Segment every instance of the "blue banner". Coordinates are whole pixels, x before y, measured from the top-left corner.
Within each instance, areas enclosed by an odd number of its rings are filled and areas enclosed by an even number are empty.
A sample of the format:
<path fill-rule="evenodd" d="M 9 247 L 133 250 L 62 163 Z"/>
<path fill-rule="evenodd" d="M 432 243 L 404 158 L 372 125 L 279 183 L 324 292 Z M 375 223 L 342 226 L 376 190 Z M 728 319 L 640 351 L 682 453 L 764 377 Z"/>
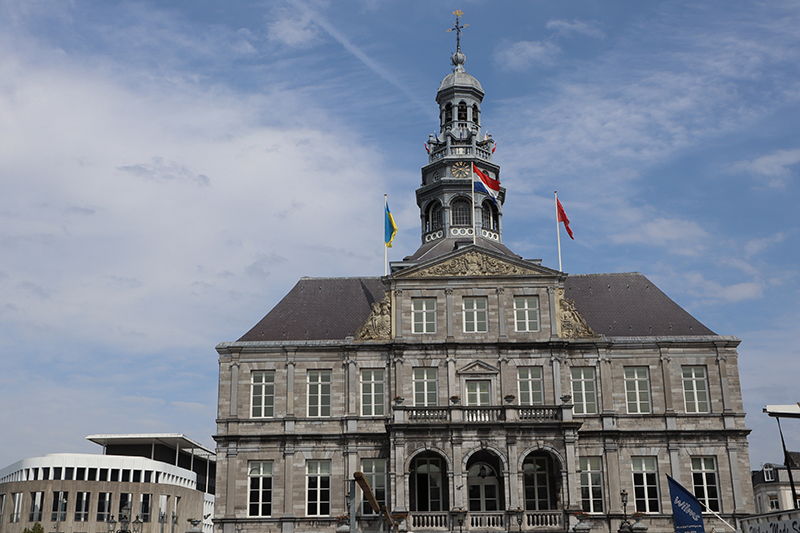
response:
<path fill-rule="evenodd" d="M 675 532 L 678 533 L 705 533 L 702 515 L 701 505 L 697 498 L 671 477 L 667 475 L 672 506 Z"/>

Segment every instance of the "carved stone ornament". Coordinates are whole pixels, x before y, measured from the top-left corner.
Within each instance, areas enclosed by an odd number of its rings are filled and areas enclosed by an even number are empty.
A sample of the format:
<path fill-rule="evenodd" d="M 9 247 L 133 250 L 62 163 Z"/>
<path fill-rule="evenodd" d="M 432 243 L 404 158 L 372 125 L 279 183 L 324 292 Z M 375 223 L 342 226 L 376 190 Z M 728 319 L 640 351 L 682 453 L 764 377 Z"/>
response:
<path fill-rule="evenodd" d="M 559 330 L 559 337 L 564 338 L 573 339 L 582 338 L 597 337 L 596 333 L 588 326 L 583 318 L 576 309 L 574 301 L 564 296 L 564 289 L 558 288 L 556 296 L 558 307 L 557 315 L 560 327 Z"/>
<path fill-rule="evenodd" d="M 371 312 L 365 323 L 355 332 L 355 340 L 391 340 L 391 306 L 388 294 L 382 301 L 373 303 Z"/>
<path fill-rule="evenodd" d="M 475 251 L 471 251 L 463 255 L 437 265 L 421 270 L 414 275 L 420 277 L 447 276 L 509 275 L 522 275 L 539 274 L 535 270 L 522 268 Z"/>

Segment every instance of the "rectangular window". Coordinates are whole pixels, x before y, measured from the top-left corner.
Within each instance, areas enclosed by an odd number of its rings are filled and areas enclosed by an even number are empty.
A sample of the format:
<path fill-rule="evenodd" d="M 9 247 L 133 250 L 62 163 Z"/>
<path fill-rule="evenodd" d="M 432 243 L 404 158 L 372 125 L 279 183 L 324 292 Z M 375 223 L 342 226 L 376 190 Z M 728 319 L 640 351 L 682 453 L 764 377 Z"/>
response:
<path fill-rule="evenodd" d="M 2 523 L 5 510 L 6 494 L 0 494 L 0 523 Z"/>
<path fill-rule="evenodd" d="M 140 495 L 139 510 L 139 515 L 142 522 L 147 523 L 151 522 L 152 502 L 152 494 L 145 493 Z"/>
<path fill-rule="evenodd" d="M 131 514 L 132 504 L 132 493 L 120 493 L 119 497 L 118 516 L 119 517 L 125 516 L 132 520 Z"/>
<path fill-rule="evenodd" d="M 314 370 L 308 372 L 308 417 L 329 417 L 331 414 L 331 370 Z"/>
<path fill-rule="evenodd" d="M 585 512 L 592 513 L 603 513 L 603 483 L 600 457 L 582 457 L 580 460 L 580 468 L 581 472 L 580 476 L 581 488 L 582 508 Z"/>
<path fill-rule="evenodd" d="M 575 367 L 571 368 L 572 394 L 574 406 L 574 413 L 579 415 L 592 414 L 597 414 L 597 402 L 595 376 L 595 369 L 592 367 Z"/>
<path fill-rule="evenodd" d="M 68 497 L 68 492 L 54 491 L 51 517 L 51 521 L 55 522 L 60 521 L 66 521 Z"/>
<path fill-rule="evenodd" d="M 490 381 L 486 380 L 471 380 L 466 382 L 466 389 L 467 393 L 466 404 L 468 406 L 486 406 L 490 404 Z"/>
<path fill-rule="evenodd" d="M 527 297 L 514 297 L 515 328 L 517 332 L 536 332 L 540 329 L 539 306 L 539 300 L 537 296 L 531 296 Z"/>
<path fill-rule="evenodd" d="M 422 334 L 427 333 L 436 333 L 436 298 L 416 298 L 412 300 L 412 312 L 413 332 Z"/>
<path fill-rule="evenodd" d="M 627 407 L 628 414 L 649 414 L 651 410 L 649 383 L 649 371 L 647 367 L 626 367 L 624 370 Z"/>
<path fill-rule="evenodd" d="M 98 522 L 106 522 L 109 520 L 111 512 L 111 492 L 98 492 L 98 498 L 96 520 Z"/>
<path fill-rule="evenodd" d="M 251 372 L 251 418 L 266 418 L 274 416 L 275 380 L 275 375 L 274 371 L 266 371 L 262 372 Z"/>
<path fill-rule="evenodd" d="M 159 522 L 163 522 L 166 523 L 169 511 L 169 495 L 160 494 L 159 497 Z"/>
<path fill-rule="evenodd" d="M 386 486 L 387 482 L 386 471 L 386 459 L 364 459 L 362 462 L 362 471 L 380 507 L 386 504 Z M 369 503 L 365 498 L 362 507 L 362 513 L 365 515 L 372 515 L 376 514 Z"/>
<path fill-rule="evenodd" d="M 705 366 L 682 366 L 682 378 L 686 412 L 689 413 L 710 413 L 709 406 L 708 390 L 706 370 Z"/>
<path fill-rule="evenodd" d="M 89 513 L 90 493 L 80 491 L 76 492 L 74 521 L 78 522 L 88 522 L 89 518 Z"/>
<path fill-rule="evenodd" d="M 10 522 L 15 523 L 20 522 L 21 518 L 22 508 L 22 499 L 23 493 L 12 493 L 12 508 L 10 518 Z"/>
<path fill-rule="evenodd" d="M 483 297 L 463 298 L 463 310 L 464 332 L 469 333 L 483 333 L 487 332 L 487 298 Z"/>
<path fill-rule="evenodd" d="M 659 513 L 658 481 L 657 466 L 656 457 L 632 457 L 632 463 L 635 511 L 645 513 Z"/>
<path fill-rule="evenodd" d="M 362 416 L 384 416 L 385 412 L 385 400 L 384 369 L 364 369 L 361 371 L 362 403 Z"/>
<path fill-rule="evenodd" d="M 307 490 L 307 516 L 330 516 L 331 489 L 331 465 L 330 461 L 308 461 L 307 466 L 306 486 Z"/>
<path fill-rule="evenodd" d="M 692 457 L 691 461 L 694 496 L 710 509 L 716 512 L 720 512 L 720 504 L 717 480 L 716 459 L 713 457 Z"/>
<path fill-rule="evenodd" d="M 778 497 L 776 494 L 770 494 L 769 496 L 768 494 L 769 502 L 769 509 L 772 510 L 779 510 L 780 508 Z"/>
<path fill-rule="evenodd" d="M 248 516 L 255 517 L 268 517 L 272 515 L 273 467 L 273 462 L 251 462 L 247 465 L 249 470 L 248 477 L 249 477 Z"/>
<path fill-rule="evenodd" d="M 31 504 L 28 521 L 33 522 L 42 522 L 42 514 L 43 492 L 31 492 Z"/>
<path fill-rule="evenodd" d="M 518 368 L 518 377 L 519 399 L 520 405 L 544 405 L 543 392 L 543 376 L 542 367 L 526 367 L 524 368 Z"/>
<path fill-rule="evenodd" d="M 413 368 L 414 399 L 414 406 L 438 406 L 437 368 Z"/>

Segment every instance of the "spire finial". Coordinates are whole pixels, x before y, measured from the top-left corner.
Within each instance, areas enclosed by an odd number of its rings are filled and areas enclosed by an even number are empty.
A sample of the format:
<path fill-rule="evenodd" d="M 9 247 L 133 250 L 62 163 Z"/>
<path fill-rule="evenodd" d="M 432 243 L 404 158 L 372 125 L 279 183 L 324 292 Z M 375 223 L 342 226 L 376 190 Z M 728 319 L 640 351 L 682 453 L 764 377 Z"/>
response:
<path fill-rule="evenodd" d="M 460 37 L 463 29 L 469 26 L 469 24 L 459 25 L 460 19 L 463 15 L 463 13 L 461 10 L 457 10 L 452 13 L 456 16 L 456 20 L 454 22 L 454 27 L 447 30 L 447 32 L 455 31 L 457 36 L 457 53 L 461 53 L 460 46 Z"/>

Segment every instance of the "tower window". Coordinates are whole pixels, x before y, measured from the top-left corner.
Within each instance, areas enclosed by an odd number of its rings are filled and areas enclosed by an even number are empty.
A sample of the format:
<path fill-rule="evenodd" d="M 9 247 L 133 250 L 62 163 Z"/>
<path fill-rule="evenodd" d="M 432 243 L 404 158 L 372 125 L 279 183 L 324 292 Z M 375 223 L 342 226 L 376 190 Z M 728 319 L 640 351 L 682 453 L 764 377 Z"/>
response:
<path fill-rule="evenodd" d="M 452 122 L 452 104 L 448 103 L 445 107 L 444 116 L 444 123 L 446 124 Z"/>
<path fill-rule="evenodd" d="M 430 231 L 434 231 L 442 228 L 443 224 L 442 207 L 440 203 L 436 202 L 430 209 L 429 216 L 429 225 Z"/>
<path fill-rule="evenodd" d="M 461 102 L 458 107 L 458 121 L 467 121 L 467 107 L 466 103 L 462 102 Z"/>
<path fill-rule="evenodd" d="M 479 125 L 480 123 L 480 119 L 479 121 L 480 116 L 480 112 L 477 105 L 473 105 L 472 108 L 472 122 Z"/>
<path fill-rule="evenodd" d="M 454 201 L 451 205 L 451 217 L 453 226 L 469 226 L 472 224 L 471 209 L 470 202 L 464 199 L 460 199 Z"/>
<path fill-rule="evenodd" d="M 497 231 L 498 229 L 498 216 L 496 207 L 489 202 L 484 202 L 482 206 L 482 228 L 486 230 Z"/>

